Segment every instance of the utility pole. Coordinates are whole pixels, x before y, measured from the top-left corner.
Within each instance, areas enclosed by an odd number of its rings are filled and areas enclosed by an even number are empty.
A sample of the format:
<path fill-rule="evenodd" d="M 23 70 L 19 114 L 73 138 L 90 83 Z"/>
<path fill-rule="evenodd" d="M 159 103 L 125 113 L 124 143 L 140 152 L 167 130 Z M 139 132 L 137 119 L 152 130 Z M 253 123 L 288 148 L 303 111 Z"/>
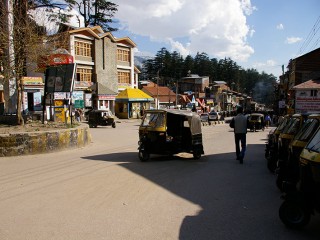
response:
<path fill-rule="evenodd" d="M 178 85 L 178 80 L 177 78 L 176 85 L 176 107 L 178 107 L 178 88 L 179 90 Z"/>
<path fill-rule="evenodd" d="M 158 70 L 157 73 L 157 104 L 156 109 L 159 109 L 159 71 L 161 70 Z"/>

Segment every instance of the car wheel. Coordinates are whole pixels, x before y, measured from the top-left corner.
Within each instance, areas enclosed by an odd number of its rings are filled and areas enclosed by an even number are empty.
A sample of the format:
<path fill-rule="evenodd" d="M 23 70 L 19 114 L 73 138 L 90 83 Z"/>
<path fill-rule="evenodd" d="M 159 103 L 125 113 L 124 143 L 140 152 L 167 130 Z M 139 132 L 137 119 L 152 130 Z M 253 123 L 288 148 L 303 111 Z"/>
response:
<path fill-rule="evenodd" d="M 140 161 L 145 162 L 149 160 L 150 158 L 150 154 L 144 150 L 139 150 L 139 157 Z"/>
<path fill-rule="evenodd" d="M 310 220 L 310 212 L 306 210 L 302 203 L 290 200 L 288 200 L 283 202 L 279 209 L 279 216 L 281 220 L 287 227 L 292 228 L 301 228 L 308 224 Z"/>
<path fill-rule="evenodd" d="M 114 128 L 116 128 L 116 125 L 114 121 L 112 124 L 113 129 Z"/>

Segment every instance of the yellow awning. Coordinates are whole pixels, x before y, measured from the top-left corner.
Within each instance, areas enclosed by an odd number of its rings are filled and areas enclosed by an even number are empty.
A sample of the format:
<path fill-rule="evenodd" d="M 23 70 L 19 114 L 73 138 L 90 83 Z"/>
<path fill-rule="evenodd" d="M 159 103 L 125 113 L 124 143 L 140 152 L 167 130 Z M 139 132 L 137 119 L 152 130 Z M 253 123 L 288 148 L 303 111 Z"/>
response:
<path fill-rule="evenodd" d="M 129 101 L 153 101 L 153 98 L 139 89 L 125 89 L 118 94 L 116 98 L 116 101 L 124 101 L 122 100 Z"/>

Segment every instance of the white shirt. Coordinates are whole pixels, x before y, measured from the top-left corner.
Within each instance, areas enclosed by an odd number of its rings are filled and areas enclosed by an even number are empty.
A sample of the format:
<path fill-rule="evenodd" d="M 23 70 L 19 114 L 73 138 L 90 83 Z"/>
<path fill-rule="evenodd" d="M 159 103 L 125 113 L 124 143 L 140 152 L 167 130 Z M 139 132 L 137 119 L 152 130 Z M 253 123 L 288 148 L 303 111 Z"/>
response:
<path fill-rule="evenodd" d="M 238 113 L 238 115 L 234 117 L 234 132 L 237 133 L 247 133 L 247 117 L 244 115 L 240 113 L 239 115 Z"/>

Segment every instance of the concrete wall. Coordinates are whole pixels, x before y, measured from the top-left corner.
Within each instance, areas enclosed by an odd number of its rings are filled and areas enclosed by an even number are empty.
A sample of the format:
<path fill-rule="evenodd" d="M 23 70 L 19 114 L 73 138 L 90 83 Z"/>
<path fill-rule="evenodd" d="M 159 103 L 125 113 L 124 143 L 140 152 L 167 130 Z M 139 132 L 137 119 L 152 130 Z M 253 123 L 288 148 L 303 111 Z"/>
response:
<path fill-rule="evenodd" d="M 118 92 L 118 77 L 116 61 L 117 57 L 117 47 L 116 43 L 112 42 L 109 38 L 106 37 L 102 39 L 96 39 L 95 42 L 95 64 L 97 77 L 97 81 L 107 87 L 111 90 L 115 92 Z"/>
<path fill-rule="evenodd" d="M 83 147 L 87 145 L 91 142 L 91 135 L 87 126 L 80 126 L 76 128 L 65 129 L 52 131 L 25 133 L 1 134 L 0 137 L 0 157 L 13 156 L 25 155 L 30 154 L 36 154 L 53 152 L 65 150 L 72 148 L 78 148 Z"/>

